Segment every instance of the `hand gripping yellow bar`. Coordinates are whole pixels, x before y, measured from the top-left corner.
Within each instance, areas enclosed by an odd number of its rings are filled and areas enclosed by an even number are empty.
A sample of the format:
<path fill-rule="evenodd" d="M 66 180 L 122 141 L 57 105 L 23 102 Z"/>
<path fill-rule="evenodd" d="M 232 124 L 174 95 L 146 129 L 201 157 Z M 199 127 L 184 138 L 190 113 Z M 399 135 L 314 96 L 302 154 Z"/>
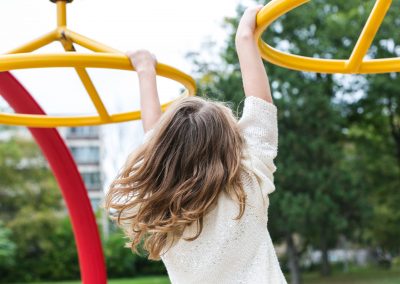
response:
<path fill-rule="evenodd" d="M 104 68 L 126 70 L 134 70 L 129 59 L 124 53 L 95 41 L 72 31 L 66 27 L 66 3 L 72 2 L 72 0 L 50 0 L 57 4 L 57 28 L 53 31 L 40 37 L 9 52 L 5 55 L 0 55 L 0 72 L 18 69 L 35 68 L 62 67 L 74 67 L 91 99 L 99 115 L 87 116 L 54 116 L 23 114 L 16 114 L 0 113 L 0 123 L 2 124 L 49 128 L 61 126 L 77 126 L 96 125 L 121 122 L 132 120 L 136 120 L 141 118 L 141 111 L 136 111 L 126 112 L 110 115 L 107 111 L 100 97 L 85 68 Z M 182 84 L 186 89 L 182 96 L 195 95 L 196 87 L 194 79 L 190 76 L 170 66 L 164 64 L 158 63 L 156 69 L 158 75 L 174 80 Z M 31 52 L 48 44 L 55 41 L 59 41 L 67 52 L 65 53 L 43 54 L 33 54 Z M 91 54 L 73 52 L 75 51 L 74 44 L 78 44 L 94 52 Z M 171 102 L 162 105 L 162 109 L 165 110 Z"/>
<path fill-rule="evenodd" d="M 263 41 L 261 37 L 263 33 L 271 23 L 284 14 L 308 2 L 310 0 L 272 0 L 260 10 L 257 16 L 257 22 L 256 37 L 261 55 L 265 60 L 277 65 L 294 70 L 323 73 L 351 73 L 355 74 L 370 73 L 400 72 L 400 58 L 392 58 L 363 60 L 387 12 L 391 5 L 391 0 L 377 0 L 356 44 L 349 59 L 345 60 L 334 60 L 328 59 L 312 58 L 290 54 L 278 50 L 272 47 Z"/>

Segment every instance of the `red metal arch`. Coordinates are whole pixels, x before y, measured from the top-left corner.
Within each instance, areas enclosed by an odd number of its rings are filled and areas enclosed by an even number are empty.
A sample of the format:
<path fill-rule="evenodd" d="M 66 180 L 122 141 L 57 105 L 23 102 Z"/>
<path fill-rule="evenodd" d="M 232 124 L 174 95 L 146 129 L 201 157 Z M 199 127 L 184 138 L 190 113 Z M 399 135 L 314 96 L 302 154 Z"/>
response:
<path fill-rule="evenodd" d="M 97 225 L 86 189 L 73 158 L 69 150 L 58 132 L 56 128 L 28 128 L 47 159 L 59 185 L 70 215 L 76 244 L 78 252 L 82 283 L 87 284 L 106 284 L 107 280 L 104 257 Z M 0 94 L 17 113 L 38 114 L 45 114 L 41 107 L 13 75 L 8 72 L 0 72 Z"/>

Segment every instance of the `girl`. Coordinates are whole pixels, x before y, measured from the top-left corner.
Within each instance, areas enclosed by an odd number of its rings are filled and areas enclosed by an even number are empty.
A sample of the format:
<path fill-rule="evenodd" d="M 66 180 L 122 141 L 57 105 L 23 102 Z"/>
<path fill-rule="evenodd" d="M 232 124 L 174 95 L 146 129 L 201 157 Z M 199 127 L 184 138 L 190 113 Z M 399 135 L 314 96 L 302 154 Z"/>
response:
<path fill-rule="evenodd" d="M 149 259 L 162 260 L 173 284 L 231 284 L 238 283 L 255 284 L 270 283 L 275 284 L 286 283 L 278 262 L 267 227 L 268 194 L 274 191 L 273 174 L 276 169 L 273 160 L 277 154 L 277 107 L 273 104 L 267 76 L 254 37 L 256 13 L 262 8 L 258 6 L 246 10 L 240 22 L 236 36 L 236 46 L 242 74 L 244 91 L 246 95 L 242 117 L 237 121 L 230 109 L 223 104 L 195 97 L 181 99 L 175 103 L 162 115 L 156 86 L 155 57 L 147 51 L 127 52 L 138 74 L 140 86 L 142 117 L 146 139 L 140 148 L 130 154 L 123 168 L 111 185 L 105 200 L 105 208 L 116 210 L 118 216 L 112 216 L 130 240 L 127 244 L 136 254 L 138 244 L 144 239 L 143 248 L 149 252 Z"/>

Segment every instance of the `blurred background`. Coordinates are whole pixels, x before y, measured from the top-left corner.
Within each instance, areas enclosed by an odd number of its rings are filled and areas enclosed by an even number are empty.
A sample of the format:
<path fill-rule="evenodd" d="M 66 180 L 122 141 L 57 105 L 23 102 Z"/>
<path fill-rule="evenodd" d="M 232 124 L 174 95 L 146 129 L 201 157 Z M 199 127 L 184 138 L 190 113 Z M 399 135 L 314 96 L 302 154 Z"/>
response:
<path fill-rule="evenodd" d="M 287 279 L 292 283 L 400 283 L 400 97 L 400 79 L 397 73 L 374 75 L 330 75 L 291 71 L 265 62 L 279 118 L 279 150 L 275 180 L 277 190 L 272 194 L 269 212 L 269 229 Z M 184 1 L 76 0 L 67 6 L 68 25 L 72 30 L 122 51 L 145 48 L 156 54 L 159 60 L 192 75 L 197 81 L 200 95 L 231 102 L 236 113 L 240 117 L 244 97 L 239 66 L 234 43 L 235 31 L 241 15 L 246 6 L 267 1 L 218 0 Z M 77 254 L 68 211 L 48 164 L 26 128 L 0 125 L 0 283 L 80 283 Z M 129 153 L 141 143 L 144 130 L 138 121 L 95 127 L 58 128 L 73 155 L 86 186 L 101 236 L 110 283 L 169 283 L 163 262 L 149 261 L 125 248 L 122 232 L 111 223 L 99 205 L 109 185 Z M 282 17 L 264 33 L 264 39 L 278 49 L 301 55 L 324 58 L 348 58 L 375 2 L 371 0 L 314 0 Z M 11 71 L 49 114 L 91 114 L 95 111 L 76 74 L 67 67 Z M 0 53 L 4 53 L 53 29 L 56 24 L 55 5 L 46 0 L 1 0 L 0 5 Z M 133 110 L 139 107 L 137 78 L 134 72 L 88 69 L 110 113 Z M 400 57 L 400 19 L 398 13 L 400 1 L 394 1 L 368 53 L 369 58 Z M 163 103 L 179 96 L 181 85 L 158 77 L 159 91 Z M 53 44 L 36 52 L 61 52 L 63 47 Z M 1 112 L 14 112 L 0 96 Z"/>

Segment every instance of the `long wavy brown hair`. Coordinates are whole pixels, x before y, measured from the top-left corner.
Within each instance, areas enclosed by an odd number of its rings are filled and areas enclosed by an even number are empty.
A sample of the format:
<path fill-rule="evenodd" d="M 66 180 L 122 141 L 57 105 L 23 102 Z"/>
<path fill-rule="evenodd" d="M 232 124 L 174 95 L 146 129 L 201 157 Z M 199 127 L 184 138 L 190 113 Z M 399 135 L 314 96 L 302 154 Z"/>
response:
<path fill-rule="evenodd" d="M 138 245 L 144 240 L 143 248 L 149 253 L 148 258 L 154 260 L 160 260 L 160 254 L 166 246 L 181 237 L 185 228 L 195 222 L 197 223 L 197 234 L 193 237 L 184 239 L 188 241 L 196 240 L 203 230 L 203 217 L 215 207 L 219 195 L 223 190 L 233 199 L 239 203 L 240 209 L 236 220 L 241 218 L 245 209 L 246 197 L 240 179 L 242 152 L 244 141 L 239 131 L 236 118 L 230 108 L 223 103 L 197 97 L 188 97 L 176 102 L 164 113 L 148 139 L 137 149 L 130 154 L 121 170 L 111 184 L 102 205 L 108 212 L 115 211 L 110 216 L 123 230 L 130 241 L 124 244 L 138 254 Z"/>

